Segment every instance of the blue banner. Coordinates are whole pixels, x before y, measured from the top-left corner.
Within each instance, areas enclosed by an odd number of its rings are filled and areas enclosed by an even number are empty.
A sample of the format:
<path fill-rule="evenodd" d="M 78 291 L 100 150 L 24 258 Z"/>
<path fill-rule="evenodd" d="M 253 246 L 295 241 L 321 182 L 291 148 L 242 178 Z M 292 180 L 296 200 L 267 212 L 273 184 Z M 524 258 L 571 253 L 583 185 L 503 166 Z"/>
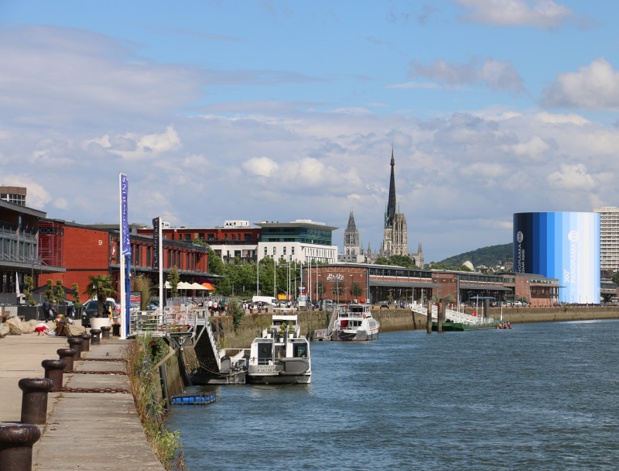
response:
<path fill-rule="evenodd" d="M 122 251 L 122 255 L 126 256 L 130 256 L 132 252 L 131 249 L 130 234 L 128 220 L 128 181 L 126 175 L 121 174 L 121 210 L 122 218 L 121 229 Z"/>

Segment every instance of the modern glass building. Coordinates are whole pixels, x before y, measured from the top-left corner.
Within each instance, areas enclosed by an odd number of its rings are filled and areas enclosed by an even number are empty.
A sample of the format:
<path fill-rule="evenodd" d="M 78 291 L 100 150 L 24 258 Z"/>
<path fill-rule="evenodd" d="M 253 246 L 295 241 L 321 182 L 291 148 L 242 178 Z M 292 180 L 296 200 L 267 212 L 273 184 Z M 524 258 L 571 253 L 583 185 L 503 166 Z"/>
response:
<path fill-rule="evenodd" d="M 271 222 L 254 223 L 262 229 L 261 240 L 258 244 L 257 253 L 258 260 L 268 257 L 278 260 L 283 259 L 287 261 L 332 263 L 337 262 L 337 246 L 332 245 L 332 232 L 338 228 L 321 223 L 305 219 L 300 219 L 289 223 Z"/>
<path fill-rule="evenodd" d="M 526 273 L 539 274 L 559 280 L 559 302 L 582 304 L 600 304 L 600 214 L 591 212 L 541 212 L 539 213 L 516 213 L 513 218 L 514 268 L 515 273 Z"/>

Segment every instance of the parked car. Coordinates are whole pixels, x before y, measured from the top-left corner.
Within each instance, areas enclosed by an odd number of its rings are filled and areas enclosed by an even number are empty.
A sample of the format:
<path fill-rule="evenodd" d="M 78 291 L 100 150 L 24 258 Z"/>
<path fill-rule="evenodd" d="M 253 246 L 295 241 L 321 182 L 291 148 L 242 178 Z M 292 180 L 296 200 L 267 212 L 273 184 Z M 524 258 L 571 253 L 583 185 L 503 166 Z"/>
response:
<path fill-rule="evenodd" d="M 98 301 L 95 299 L 91 299 L 84 304 L 82 310 L 82 326 L 86 327 L 90 327 L 90 318 L 97 316 L 98 310 Z M 104 314 L 109 311 L 110 306 L 111 307 L 116 316 L 120 309 L 120 307 L 113 298 L 107 298 L 106 302 L 105 300 Z"/>

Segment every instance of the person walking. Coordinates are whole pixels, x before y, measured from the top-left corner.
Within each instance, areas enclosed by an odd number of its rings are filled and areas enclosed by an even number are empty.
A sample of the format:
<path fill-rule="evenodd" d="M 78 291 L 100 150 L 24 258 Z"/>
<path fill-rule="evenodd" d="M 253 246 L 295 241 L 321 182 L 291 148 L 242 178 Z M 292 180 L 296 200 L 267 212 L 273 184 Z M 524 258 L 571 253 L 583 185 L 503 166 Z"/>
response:
<path fill-rule="evenodd" d="M 51 305 L 50 300 L 46 298 L 43 303 L 44 318 L 45 322 L 47 322 L 51 320 L 54 320 L 51 310 Z"/>

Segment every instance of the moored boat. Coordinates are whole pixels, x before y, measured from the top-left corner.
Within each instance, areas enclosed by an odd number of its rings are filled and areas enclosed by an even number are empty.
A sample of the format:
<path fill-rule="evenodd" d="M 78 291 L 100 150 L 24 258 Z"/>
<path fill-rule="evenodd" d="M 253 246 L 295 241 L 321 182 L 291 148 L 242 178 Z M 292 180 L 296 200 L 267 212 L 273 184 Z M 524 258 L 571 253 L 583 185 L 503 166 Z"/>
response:
<path fill-rule="evenodd" d="M 360 304 L 350 304 L 340 308 L 334 321 L 333 328 L 331 335 L 331 340 L 352 341 L 368 341 L 377 339 L 380 331 L 380 323 L 373 317 L 370 305 Z"/>
<path fill-rule="evenodd" d="M 257 384 L 309 384 L 311 380 L 311 367 L 310 348 L 308 340 L 300 334 L 300 327 L 297 322 L 297 315 L 273 315 L 271 327 L 264 330 L 261 336 L 254 339 L 250 348 L 250 356 L 247 369 L 247 382 Z"/>

